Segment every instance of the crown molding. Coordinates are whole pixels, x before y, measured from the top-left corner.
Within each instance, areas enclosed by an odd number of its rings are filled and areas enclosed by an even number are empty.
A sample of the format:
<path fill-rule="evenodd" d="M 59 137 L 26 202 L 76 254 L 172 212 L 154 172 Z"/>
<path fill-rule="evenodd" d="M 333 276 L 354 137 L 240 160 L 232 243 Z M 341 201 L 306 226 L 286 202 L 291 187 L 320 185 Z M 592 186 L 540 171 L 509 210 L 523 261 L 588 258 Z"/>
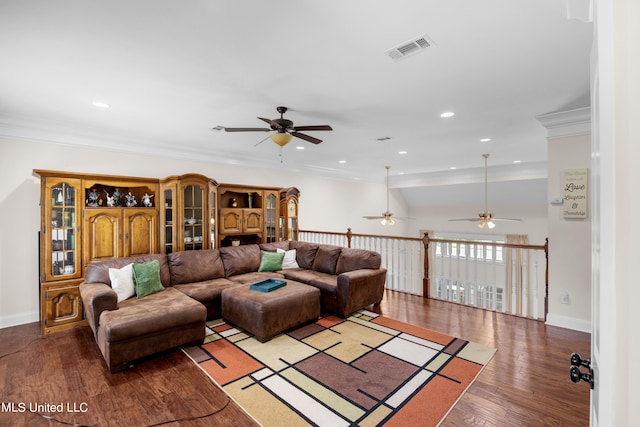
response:
<path fill-rule="evenodd" d="M 559 112 L 550 113 L 541 115 L 535 117 L 547 130 L 547 135 L 548 139 L 582 135 L 586 135 L 591 133 L 591 107 L 585 107 L 576 109 Z"/>

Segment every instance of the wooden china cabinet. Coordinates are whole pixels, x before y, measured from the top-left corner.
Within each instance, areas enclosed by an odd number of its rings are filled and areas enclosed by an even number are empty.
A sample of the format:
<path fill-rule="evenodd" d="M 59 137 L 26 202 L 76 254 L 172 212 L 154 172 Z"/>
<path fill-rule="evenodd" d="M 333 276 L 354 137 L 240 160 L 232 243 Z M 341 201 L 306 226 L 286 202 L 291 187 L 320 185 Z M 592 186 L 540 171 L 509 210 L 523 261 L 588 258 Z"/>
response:
<path fill-rule="evenodd" d="M 82 232 L 81 222 L 82 180 L 73 176 L 49 176 L 40 172 L 41 182 L 40 277 L 41 285 L 41 324 L 44 333 L 62 330 L 83 322 L 82 303 L 77 286 L 82 280 L 82 266 L 81 262 Z"/>
<path fill-rule="evenodd" d="M 86 264 L 104 259 L 154 253 L 158 252 L 158 235 L 157 231 L 158 213 L 155 202 L 159 188 L 158 180 L 144 178 L 103 175 L 91 175 L 57 171 L 33 170 L 41 179 L 40 281 L 41 307 L 41 323 L 43 333 L 54 332 L 85 324 L 78 286 L 82 281 Z"/>
<path fill-rule="evenodd" d="M 84 233 L 83 258 L 84 265 L 104 259 L 158 253 L 157 227 L 158 215 L 156 204 L 159 186 L 157 180 L 137 178 L 93 177 L 89 176 L 84 179 L 84 192 L 83 229 Z"/>
<path fill-rule="evenodd" d="M 219 215 L 218 238 L 219 246 L 228 246 L 236 244 L 267 243 L 276 241 L 280 234 L 279 229 L 280 225 L 279 216 L 279 188 L 248 186 L 229 184 L 221 184 L 218 189 L 219 199 Z"/>
<path fill-rule="evenodd" d="M 216 181 L 199 174 L 188 174 L 180 176 L 172 176 L 161 181 L 160 186 L 161 201 L 160 230 L 160 236 L 162 252 L 168 254 L 176 251 L 208 249 L 216 247 L 217 226 L 216 222 L 217 208 L 217 191 L 218 185 Z"/>

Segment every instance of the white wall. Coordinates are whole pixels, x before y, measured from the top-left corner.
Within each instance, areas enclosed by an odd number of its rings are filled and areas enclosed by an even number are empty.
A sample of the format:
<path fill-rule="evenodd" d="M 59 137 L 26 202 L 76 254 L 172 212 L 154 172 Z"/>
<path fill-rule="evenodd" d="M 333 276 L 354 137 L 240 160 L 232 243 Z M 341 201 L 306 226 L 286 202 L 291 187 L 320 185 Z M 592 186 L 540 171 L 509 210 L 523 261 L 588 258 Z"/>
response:
<path fill-rule="evenodd" d="M 615 325 L 615 339 L 613 337 L 614 350 L 606 353 L 613 355 L 613 359 L 600 359 L 600 367 L 607 363 L 614 368 L 606 370 L 614 374 L 612 401 L 614 405 L 611 425 L 640 426 L 640 416 L 637 405 L 640 400 L 640 383 L 635 376 L 640 358 L 640 335 L 636 326 L 640 323 L 640 311 L 637 306 L 640 296 L 640 287 L 638 283 L 638 247 L 640 236 L 638 184 L 640 184 L 640 54 L 640 46 L 637 42 L 640 38 L 640 3 L 636 0 L 617 0 L 604 3 L 613 10 L 613 21 L 598 23 L 604 27 L 605 37 L 600 37 L 601 48 L 610 48 L 607 42 L 611 41 L 615 43 L 613 52 L 603 50 L 599 53 L 600 63 L 609 66 L 612 58 L 613 70 L 606 68 L 600 80 L 607 94 L 613 96 L 613 105 L 608 103 L 601 105 L 600 110 L 610 106 L 614 110 L 601 113 L 613 121 L 614 128 L 610 129 L 611 122 L 606 122 L 608 132 L 600 144 L 608 144 L 607 154 L 613 153 L 612 166 L 614 176 L 609 182 L 613 184 L 613 210 L 612 227 L 614 231 L 612 255 L 615 260 L 611 277 L 614 282 L 601 282 L 601 294 L 607 293 L 615 299 L 615 321 L 606 323 Z M 602 416 L 599 425 L 605 426 L 609 419 Z M 614 332 L 610 330 L 603 330 L 602 335 Z M 599 311 L 603 315 L 611 312 Z"/>
<path fill-rule="evenodd" d="M 590 332 L 591 326 L 591 219 L 567 219 L 563 217 L 563 205 L 548 205 L 549 254 L 550 260 L 549 271 L 549 313 L 547 319 L 548 324 Z M 590 135 L 550 138 L 548 146 L 549 159 L 548 168 L 548 190 L 549 198 L 562 197 L 564 186 L 564 173 L 565 169 L 589 168 L 591 160 L 591 146 Z M 569 293 L 569 304 L 563 304 L 560 299 L 563 292 Z"/>
<path fill-rule="evenodd" d="M 245 169 L 234 166 L 118 152 L 81 148 L 75 146 L 0 138 L 0 236 L 0 328 L 39 320 L 38 231 L 40 227 L 40 181 L 33 176 L 32 169 L 40 169 L 159 178 L 187 173 L 199 173 L 224 183 L 285 187 L 296 186 L 301 192 L 299 211 L 301 229 L 344 232 L 351 226 L 353 233 L 389 235 L 404 235 L 401 227 L 382 227 L 379 222 L 362 219 L 362 215 L 375 215 L 383 211 L 386 203 L 386 188 L 384 184 L 372 184 L 355 181 L 333 180 L 288 172 L 286 161 L 281 171 Z M 404 205 L 393 192 L 391 202 L 396 214 L 404 216 Z"/>

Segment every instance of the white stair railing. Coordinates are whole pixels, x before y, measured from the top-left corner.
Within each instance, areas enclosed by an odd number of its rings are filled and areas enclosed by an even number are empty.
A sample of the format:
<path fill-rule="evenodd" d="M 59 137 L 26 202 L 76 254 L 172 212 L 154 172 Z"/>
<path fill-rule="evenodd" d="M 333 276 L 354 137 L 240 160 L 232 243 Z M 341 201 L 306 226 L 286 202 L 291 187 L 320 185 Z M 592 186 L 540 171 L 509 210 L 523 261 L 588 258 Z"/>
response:
<path fill-rule="evenodd" d="M 482 242 L 466 240 L 433 239 L 425 235 L 422 239 L 401 237 L 355 234 L 349 228 L 347 233 L 312 231 L 300 230 L 299 240 L 308 242 L 371 250 L 381 254 L 381 266 L 387 269 L 386 288 L 399 291 L 529 318 L 545 318 L 548 311 L 548 241 L 543 245 L 510 244 L 498 242 Z"/>
<path fill-rule="evenodd" d="M 482 242 L 467 240 L 430 239 L 426 237 L 425 246 L 429 255 L 426 264 L 429 297 L 500 312 L 537 319 L 546 317 L 548 300 L 547 265 L 548 243 L 541 245 L 509 244 L 500 242 Z"/>

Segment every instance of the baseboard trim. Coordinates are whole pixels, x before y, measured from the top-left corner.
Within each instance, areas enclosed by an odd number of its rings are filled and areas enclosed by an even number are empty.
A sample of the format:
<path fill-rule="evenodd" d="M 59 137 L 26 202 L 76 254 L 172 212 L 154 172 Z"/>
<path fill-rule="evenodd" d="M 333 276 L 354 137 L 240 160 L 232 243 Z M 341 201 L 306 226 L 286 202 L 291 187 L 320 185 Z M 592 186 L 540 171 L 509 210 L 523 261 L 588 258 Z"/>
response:
<path fill-rule="evenodd" d="M 591 322 L 586 320 L 573 318 L 571 317 L 548 313 L 546 323 L 547 325 L 560 327 L 588 333 L 591 333 Z"/>
<path fill-rule="evenodd" d="M 16 326 L 29 323 L 38 322 L 39 320 L 39 311 L 28 312 L 15 314 L 11 315 L 0 315 L 0 328 L 4 328 L 9 327 Z"/>

